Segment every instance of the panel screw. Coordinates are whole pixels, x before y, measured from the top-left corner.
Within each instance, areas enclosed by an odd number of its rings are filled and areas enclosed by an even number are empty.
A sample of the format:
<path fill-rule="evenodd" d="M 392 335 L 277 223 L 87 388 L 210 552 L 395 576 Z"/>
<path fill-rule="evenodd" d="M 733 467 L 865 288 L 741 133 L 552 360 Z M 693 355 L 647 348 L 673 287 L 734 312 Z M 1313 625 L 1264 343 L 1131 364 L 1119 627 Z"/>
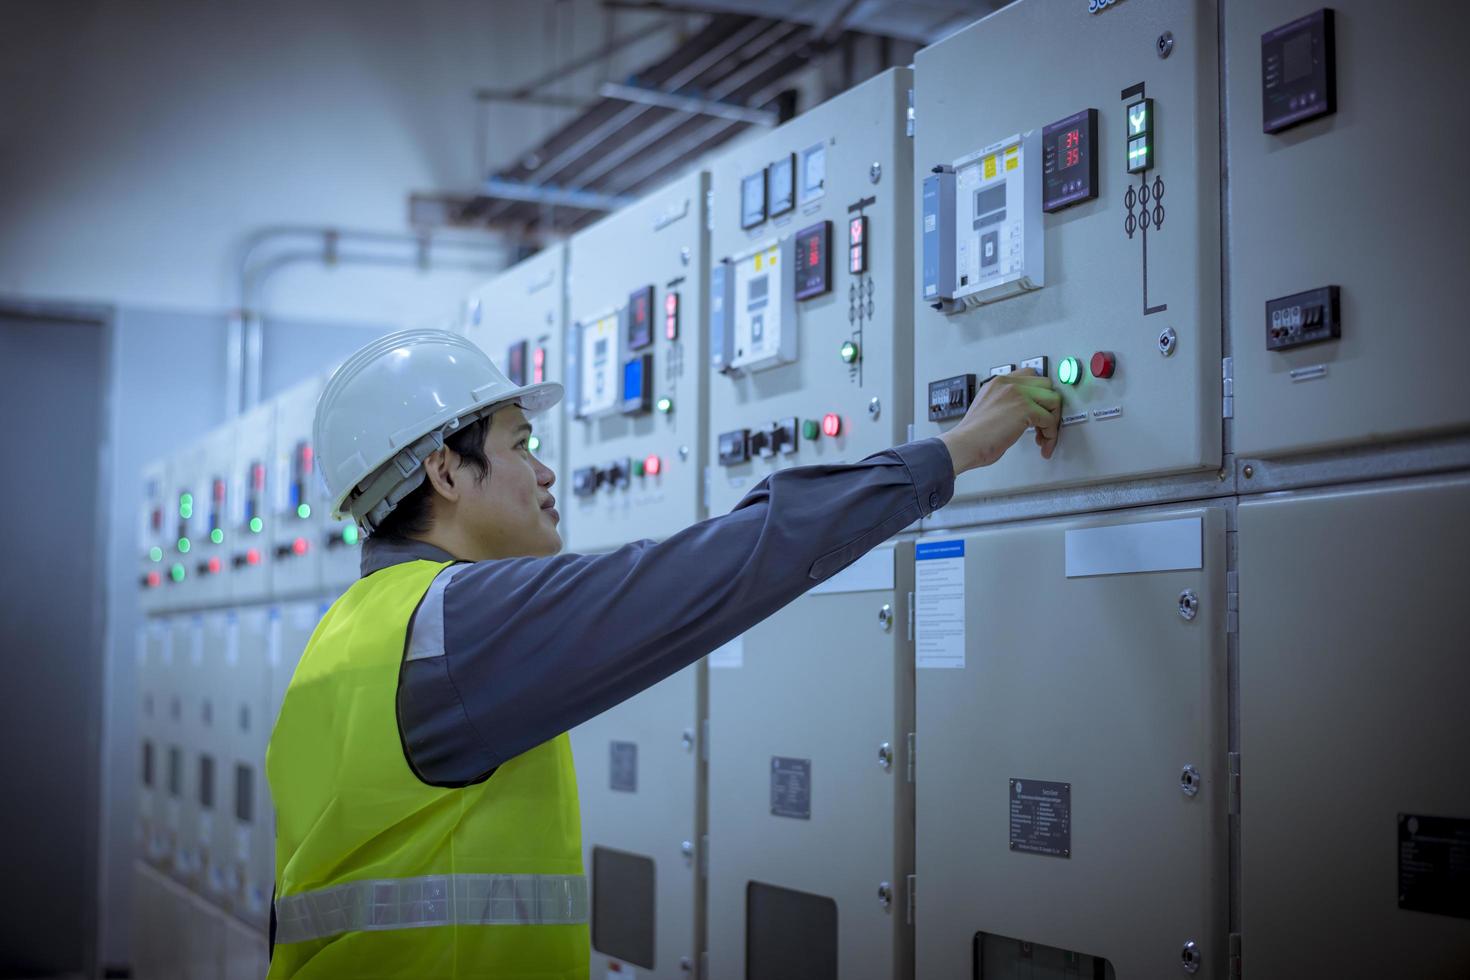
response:
<path fill-rule="evenodd" d="M 1191 621 L 1195 619 L 1198 613 L 1199 605 L 1199 599 L 1196 593 L 1190 589 L 1186 589 L 1179 594 L 1178 601 L 1178 609 L 1180 617 L 1186 621 Z"/>
<path fill-rule="evenodd" d="M 1188 764 L 1183 767 L 1180 777 L 1180 787 L 1185 796 L 1192 797 L 1198 795 L 1201 779 L 1198 770 L 1192 764 Z"/>
<path fill-rule="evenodd" d="M 1157 345 L 1161 354 L 1166 357 L 1170 356 L 1176 351 L 1178 340 L 1177 335 L 1173 328 L 1165 328 L 1158 337 Z"/>
<path fill-rule="evenodd" d="M 685 751 L 693 751 L 695 743 L 694 733 L 690 730 L 685 729 L 681 735 L 681 743 Z"/>
<path fill-rule="evenodd" d="M 687 460 L 691 451 L 689 446 L 685 445 L 681 445 L 678 449 L 678 454 L 681 460 Z"/>
<path fill-rule="evenodd" d="M 878 890 L 878 897 L 881 909 L 888 910 L 891 906 L 893 898 L 893 892 L 891 884 L 886 881 L 880 883 Z"/>
<path fill-rule="evenodd" d="M 880 627 L 884 632 L 890 631 L 893 623 L 893 612 L 890 604 L 884 603 L 879 610 L 878 616 Z"/>
<path fill-rule="evenodd" d="M 679 967 L 682 972 L 692 973 L 693 969 L 692 959 L 686 956 L 679 959 Z"/>
<path fill-rule="evenodd" d="M 687 859 L 692 859 L 694 852 L 694 846 L 691 840 L 685 840 L 681 842 L 680 849 L 683 856 Z"/>
<path fill-rule="evenodd" d="M 1195 941 L 1191 940 L 1185 943 L 1181 952 L 1181 966 L 1186 973 L 1193 974 L 1199 970 L 1202 960 L 1202 956 Z"/>
<path fill-rule="evenodd" d="M 880 767 L 886 771 L 892 768 L 893 754 L 891 743 L 884 742 L 879 745 L 878 758 Z"/>
<path fill-rule="evenodd" d="M 1243 476 L 1247 479 L 1251 479 L 1254 474 L 1254 469 L 1252 465 L 1248 464 L 1243 467 Z"/>
<path fill-rule="evenodd" d="M 868 412 L 871 418 L 875 420 L 878 418 L 881 412 L 881 400 L 875 395 L 870 401 L 868 405 Z"/>
<path fill-rule="evenodd" d="M 1168 58 L 1174 47 L 1175 42 L 1174 37 L 1171 31 L 1165 31 L 1158 38 L 1156 42 L 1156 50 L 1159 58 L 1164 59 Z"/>
<path fill-rule="evenodd" d="M 880 182 L 882 174 L 882 167 L 880 162 L 874 161 L 870 166 L 869 172 L 870 182 L 876 184 Z"/>
<path fill-rule="evenodd" d="M 680 251 L 680 256 L 681 264 L 688 266 L 690 263 L 692 256 L 691 249 L 687 246 L 683 246 Z"/>

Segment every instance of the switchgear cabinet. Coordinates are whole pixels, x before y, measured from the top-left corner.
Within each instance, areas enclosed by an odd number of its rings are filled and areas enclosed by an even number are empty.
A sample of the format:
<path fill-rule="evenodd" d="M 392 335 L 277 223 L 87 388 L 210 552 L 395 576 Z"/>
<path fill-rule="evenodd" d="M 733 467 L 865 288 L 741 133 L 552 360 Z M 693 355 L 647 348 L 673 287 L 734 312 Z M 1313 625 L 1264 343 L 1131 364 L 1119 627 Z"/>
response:
<path fill-rule="evenodd" d="M 1094 515 L 923 538 L 915 545 L 915 647 L 917 683 L 917 976 L 933 977 L 1037 975 L 1224 978 L 1227 974 L 1227 642 L 1226 505 Z"/>
<path fill-rule="evenodd" d="M 1470 961 L 1470 730 L 1464 699 L 1470 687 L 1470 662 L 1457 622 L 1470 573 L 1470 524 L 1465 520 L 1470 478 L 1461 476 L 1243 499 L 1239 508 L 1240 902 L 1243 976 L 1461 977 Z"/>
<path fill-rule="evenodd" d="M 710 409 L 707 443 L 710 456 L 709 513 L 727 513 L 762 477 L 789 465 L 853 462 L 905 440 L 911 415 L 912 155 L 906 128 L 912 72 L 894 68 L 725 153 L 711 165 L 710 224 L 712 229 L 708 329 Z"/>
<path fill-rule="evenodd" d="M 642 538 L 665 538 L 703 517 L 701 500 L 706 450 L 703 436 L 706 419 L 705 318 L 709 235 L 705 218 L 708 175 L 700 171 L 669 184 L 574 236 L 569 243 L 567 362 L 567 472 L 560 475 L 559 507 L 565 517 L 564 542 L 572 551 L 600 551 Z"/>
<path fill-rule="evenodd" d="M 566 293 L 567 247 L 563 244 L 554 244 L 501 273 L 472 293 L 465 301 L 464 334 L 483 349 L 514 383 L 560 382 L 564 384 L 562 343 L 567 320 Z M 569 481 L 565 473 L 565 408 L 560 405 L 533 420 L 536 456 L 559 474 L 558 498 L 569 496 Z"/>
<path fill-rule="evenodd" d="M 1453 167 L 1466 156 L 1466 114 L 1461 97 L 1445 81 L 1460 76 L 1470 21 L 1467 5 L 1343 0 L 1326 9 L 1266 0 L 1234 0 L 1223 5 L 1229 224 L 1228 300 L 1234 379 L 1234 445 L 1239 456 L 1273 457 L 1470 429 L 1470 403 L 1461 386 L 1460 368 L 1470 357 L 1470 335 L 1458 291 L 1470 262 L 1470 238 L 1463 227 L 1470 210 L 1470 185 Z M 1291 128 L 1264 131 L 1278 117 Z"/>
<path fill-rule="evenodd" d="M 915 436 L 935 436 L 954 424 L 990 377 L 1029 367 L 1051 377 L 1063 399 L 1061 439 L 1053 459 L 1043 460 L 1028 438 L 996 464 L 958 478 L 956 500 L 1218 468 L 1221 461 L 1222 422 L 1216 5 L 1208 0 L 1136 0 L 1110 5 L 1019 0 L 915 55 L 915 205 L 914 406 Z"/>
<path fill-rule="evenodd" d="M 840 977 L 905 978 L 915 977 L 912 945 L 913 789 L 909 752 L 913 715 L 913 657 L 907 615 L 913 568 L 911 543 L 877 549 L 710 656 L 709 973 L 716 980 L 752 977 L 834 980 Z M 970 825 L 971 815 L 954 813 L 955 829 Z"/>

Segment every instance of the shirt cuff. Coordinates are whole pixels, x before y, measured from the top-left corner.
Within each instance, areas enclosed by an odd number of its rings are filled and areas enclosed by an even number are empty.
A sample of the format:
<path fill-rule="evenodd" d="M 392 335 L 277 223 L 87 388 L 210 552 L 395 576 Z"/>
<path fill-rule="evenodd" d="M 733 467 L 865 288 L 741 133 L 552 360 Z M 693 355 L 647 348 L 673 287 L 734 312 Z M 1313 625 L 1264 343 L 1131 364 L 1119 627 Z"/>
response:
<path fill-rule="evenodd" d="M 892 451 L 905 464 L 914 485 L 921 517 L 928 517 L 931 513 L 947 504 L 953 496 L 955 475 L 952 459 L 946 445 L 937 437 L 896 446 Z"/>

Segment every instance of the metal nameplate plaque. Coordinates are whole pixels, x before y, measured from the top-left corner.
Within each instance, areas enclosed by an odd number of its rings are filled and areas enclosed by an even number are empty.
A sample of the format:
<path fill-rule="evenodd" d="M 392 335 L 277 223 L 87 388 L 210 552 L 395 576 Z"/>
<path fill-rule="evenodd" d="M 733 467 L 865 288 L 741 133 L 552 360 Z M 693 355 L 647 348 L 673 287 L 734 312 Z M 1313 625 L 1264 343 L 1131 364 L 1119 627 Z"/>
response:
<path fill-rule="evenodd" d="M 770 799 L 771 815 L 801 819 L 811 819 L 811 759 L 772 757 Z"/>
<path fill-rule="evenodd" d="M 1470 819 L 1462 819 L 1400 813 L 1398 817 L 1398 905 L 1401 909 L 1470 919 Z"/>
<path fill-rule="evenodd" d="M 1009 782 L 1009 844 L 1010 850 L 1070 858 L 1071 814 L 1070 783 L 1013 778 Z"/>
<path fill-rule="evenodd" d="M 637 744 L 633 742 L 613 741 L 610 744 L 610 789 L 616 792 L 637 792 Z"/>

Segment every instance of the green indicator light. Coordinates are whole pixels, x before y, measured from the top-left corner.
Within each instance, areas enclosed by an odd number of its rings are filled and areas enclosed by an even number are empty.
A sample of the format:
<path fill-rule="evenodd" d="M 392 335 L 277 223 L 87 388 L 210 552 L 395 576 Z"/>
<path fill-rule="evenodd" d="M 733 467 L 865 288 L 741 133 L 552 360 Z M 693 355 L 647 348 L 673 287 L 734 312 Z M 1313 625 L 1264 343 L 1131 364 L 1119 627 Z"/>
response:
<path fill-rule="evenodd" d="M 802 431 L 803 437 L 809 440 L 816 440 L 820 434 L 819 423 L 815 420 L 805 420 L 802 424 Z"/>
<path fill-rule="evenodd" d="M 263 523 L 262 519 L 258 517 L 253 517 L 249 523 L 249 528 L 252 533 L 260 533 L 263 529 Z"/>
<path fill-rule="evenodd" d="M 180 508 L 192 508 L 193 502 L 192 494 L 186 493 L 180 494 L 179 503 Z"/>
<path fill-rule="evenodd" d="M 182 582 L 186 575 L 184 565 L 176 563 L 171 567 L 170 574 L 171 579 L 175 582 Z"/>
<path fill-rule="evenodd" d="M 210 539 L 212 543 L 217 545 L 222 543 L 224 539 L 224 534 L 222 529 L 216 528 L 211 530 L 210 535 Z"/>
<path fill-rule="evenodd" d="M 192 518 L 193 514 L 192 506 L 185 506 L 181 505 L 179 512 L 181 518 L 186 520 Z"/>
<path fill-rule="evenodd" d="M 641 477 L 645 475 L 645 465 L 643 461 L 639 460 L 632 463 L 632 472 L 634 476 Z"/>
<path fill-rule="evenodd" d="M 845 363 L 851 364 L 857 361 L 859 356 L 859 346 L 854 342 L 849 340 L 842 343 L 840 350 L 840 356 Z"/>
<path fill-rule="evenodd" d="M 1072 385 L 1076 384 L 1080 376 L 1080 365 L 1075 357 L 1065 357 L 1058 367 L 1058 378 L 1063 384 Z"/>
<path fill-rule="evenodd" d="M 163 555 L 162 548 L 155 546 L 150 549 L 149 554 L 150 560 L 154 562 L 160 562 Z"/>
<path fill-rule="evenodd" d="M 359 539 L 359 528 L 354 524 L 350 524 L 342 529 L 342 540 L 349 545 L 354 545 L 358 543 Z"/>
<path fill-rule="evenodd" d="M 527 443 L 527 447 L 532 453 L 539 451 L 542 444 L 540 438 L 537 436 L 533 435 L 528 437 Z"/>
<path fill-rule="evenodd" d="M 310 518 L 311 512 L 310 504 L 303 503 L 298 506 L 297 511 L 298 517 L 302 519 Z"/>
<path fill-rule="evenodd" d="M 668 414 L 672 412 L 673 408 L 673 403 L 671 398 L 665 396 L 659 398 L 656 403 L 657 411 L 662 414 Z"/>
<path fill-rule="evenodd" d="M 181 553 L 189 553 L 191 545 L 190 540 L 186 537 L 181 537 L 177 543 L 177 550 Z"/>

